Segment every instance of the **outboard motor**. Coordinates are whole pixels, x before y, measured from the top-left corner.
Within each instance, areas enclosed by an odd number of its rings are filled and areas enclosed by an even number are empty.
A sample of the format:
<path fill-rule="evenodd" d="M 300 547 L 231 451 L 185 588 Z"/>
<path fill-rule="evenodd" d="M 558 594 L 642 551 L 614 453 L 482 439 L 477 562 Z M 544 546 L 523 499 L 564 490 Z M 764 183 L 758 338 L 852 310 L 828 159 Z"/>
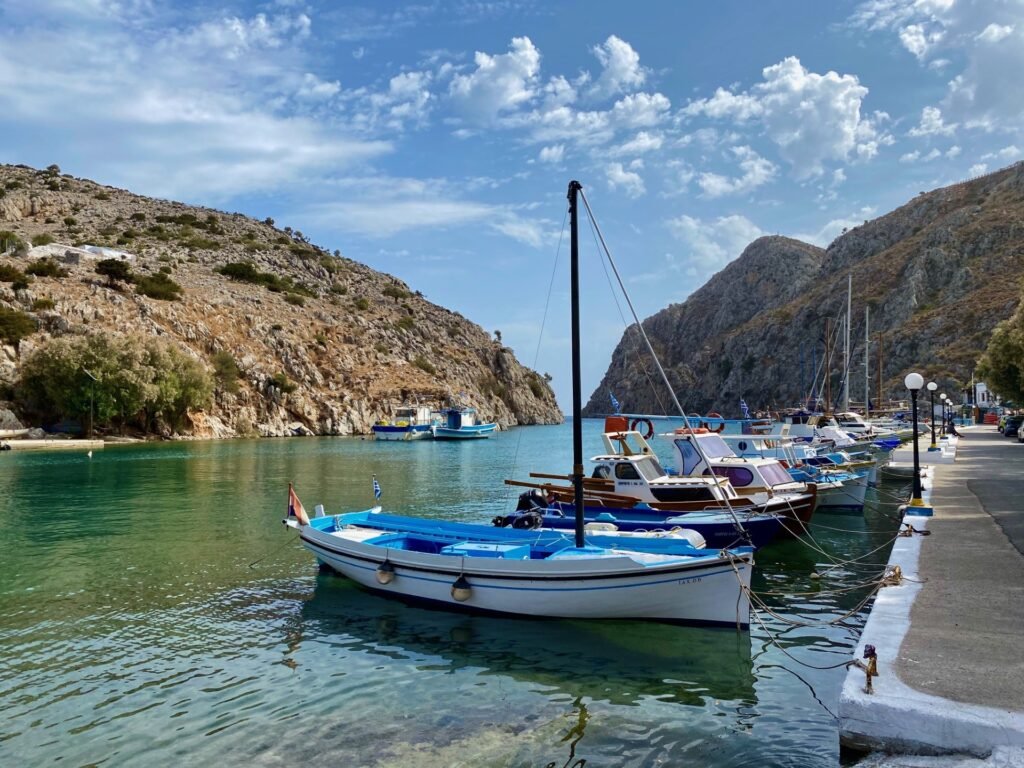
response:
<path fill-rule="evenodd" d="M 519 495 L 516 511 L 521 512 L 529 511 L 535 509 L 543 509 L 548 506 L 546 495 L 539 489 L 531 489 Z"/>

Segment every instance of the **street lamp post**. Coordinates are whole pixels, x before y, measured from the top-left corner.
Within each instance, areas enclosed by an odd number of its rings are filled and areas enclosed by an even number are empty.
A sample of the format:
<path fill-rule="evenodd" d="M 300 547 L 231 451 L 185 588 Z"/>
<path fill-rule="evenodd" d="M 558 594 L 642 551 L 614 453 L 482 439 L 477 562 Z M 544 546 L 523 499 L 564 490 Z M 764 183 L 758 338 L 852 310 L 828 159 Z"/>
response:
<path fill-rule="evenodd" d="M 936 434 L 934 420 L 934 402 L 935 392 L 937 389 L 937 385 L 933 380 L 927 384 L 927 390 L 929 390 L 931 411 L 930 412 L 931 442 L 929 449 L 929 451 L 934 451 L 938 450 L 936 439 Z"/>
<path fill-rule="evenodd" d="M 952 408 L 952 403 L 943 392 L 940 396 L 940 404 L 943 416 L 942 423 L 941 432 L 942 436 L 947 434 L 947 420 Z"/>
<path fill-rule="evenodd" d="M 912 497 L 908 506 L 915 507 L 925 507 L 922 497 L 918 440 L 918 394 L 924 383 L 923 377 L 914 371 L 905 377 L 905 385 L 911 394 L 912 404 L 913 450 L 913 474 Z"/>

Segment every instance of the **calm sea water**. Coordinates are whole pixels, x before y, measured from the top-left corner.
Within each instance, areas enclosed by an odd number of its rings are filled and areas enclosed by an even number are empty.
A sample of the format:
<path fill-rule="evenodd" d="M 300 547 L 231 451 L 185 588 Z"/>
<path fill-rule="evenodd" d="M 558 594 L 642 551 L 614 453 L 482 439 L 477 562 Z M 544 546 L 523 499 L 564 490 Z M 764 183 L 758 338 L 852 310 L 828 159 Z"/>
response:
<path fill-rule="evenodd" d="M 797 541 L 773 545 L 759 553 L 754 584 L 774 609 L 749 634 L 632 622 L 573 622 L 484 618 L 406 606 L 362 592 L 343 579 L 318 573 L 313 559 L 281 523 L 290 480 L 309 509 L 322 502 L 329 513 L 367 508 L 372 502 L 371 474 L 381 482 L 387 511 L 466 520 L 485 520 L 514 508 L 517 492 L 501 482 L 534 471 L 569 471 L 571 455 L 569 426 L 519 428 L 480 442 L 387 444 L 355 439 L 308 439 L 162 444 L 107 448 L 90 459 L 79 453 L 0 453 L 0 765 L 149 765 L 516 766 L 835 766 L 839 760 L 835 718 L 843 670 L 815 670 L 850 658 L 863 614 L 826 628 L 791 626 L 785 618 L 835 619 L 860 603 L 866 591 L 833 592 L 862 582 L 865 573 L 849 567 L 814 580 L 830 560 L 867 553 L 890 539 L 897 526 L 894 503 L 873 503 L 865 515 L 819 516 L 814 537 L 826 556 Z M 599 452 L 600 422 L 587 421 L 585 443 L 587 455 Z M 884 564 L 887 548 L 869 558 Z"/>

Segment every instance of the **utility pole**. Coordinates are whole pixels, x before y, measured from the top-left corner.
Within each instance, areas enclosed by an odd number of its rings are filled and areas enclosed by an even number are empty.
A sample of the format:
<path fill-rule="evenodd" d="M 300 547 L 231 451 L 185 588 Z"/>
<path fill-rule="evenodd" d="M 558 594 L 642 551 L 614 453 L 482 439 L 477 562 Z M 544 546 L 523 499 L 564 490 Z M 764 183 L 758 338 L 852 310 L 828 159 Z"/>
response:
<path fill-rule="evenodd" d="M 830 335 L 831 331 L 830 324 L 830 318 L 825 318 L 825 342 L 824 377 L 826 395 L 824 412 L 827 416 L 831 411 L 831 382 L 830 359 Z"/>
<path fill-rule="evenodd" d="M 869 321 L 869 306 L 865 305 L 865 387 L 864 391 L 865 395 L 865 416 L 869 418 L 870 414 L 869 387 L 870 385 L 869 366 L 869 350 L 870 340 L 868 327 Z"/>
<path fill-rule="evenodd" d="M 852 272 L 848 277 L 848 290 L 846 314 L 844 351 L 843 388 L 843 412 L 849 411 L 849 401 L 850 357 L 851 310 L 852 296 Z"/>

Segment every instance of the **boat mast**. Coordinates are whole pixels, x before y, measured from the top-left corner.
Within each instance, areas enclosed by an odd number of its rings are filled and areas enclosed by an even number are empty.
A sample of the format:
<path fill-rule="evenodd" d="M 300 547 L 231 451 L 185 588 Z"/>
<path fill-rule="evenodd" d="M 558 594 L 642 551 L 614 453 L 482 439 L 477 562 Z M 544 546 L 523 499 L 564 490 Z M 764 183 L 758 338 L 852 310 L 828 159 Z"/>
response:
<path fill-rule="evenodd" d="M 848 413 L 849 409 L 850 349 L 851 314 L 852 292 L 852 272 L 848 277 L 848 289 L 845 333 L 844 356 L 844 376 L 843 399 L 843 411 Z"/>
<path fill-rule="evenodd" d="M 878 332 L 878 348 L 877 352 L 878 368 L 877 380 L 878 398 L 878 408 L 882 408 L 883 371 L 883 336 L 882 332 Z"/>
<path fill-rule="evenodd" d="M 577 199 L 582 185 L 574 180 L 569 183 L 568 192 L 571 240 L 570 262 L 571 296 L 572 399 L 573 439 L 573 468 L 572 473 L 574 492 L 575 526 L 575 544 L 578 549 L 584 547 L 584 514 L 581 399 L 580 330 L 579 303 L 579 279 L 578 216 Z"/>
<path fill-rule="evenodd" d="M 825 398 L 824 413 L 827 416 L 831 411 L 831 372 L 830 368 L 831 344 L 830 333 L 831 335 L 830 318 L 825 318 L 825 348 L 824 371 Z"/>
<path fill-rule="evenodd" d="M 865 395 L 865 416 L 870 417 L 869 396 L 870 377 L 869 374 L 869 350 L 870 340 L 868 327 L 869 321 L 869 307 L 867 304 L 865 307 Z"/>

